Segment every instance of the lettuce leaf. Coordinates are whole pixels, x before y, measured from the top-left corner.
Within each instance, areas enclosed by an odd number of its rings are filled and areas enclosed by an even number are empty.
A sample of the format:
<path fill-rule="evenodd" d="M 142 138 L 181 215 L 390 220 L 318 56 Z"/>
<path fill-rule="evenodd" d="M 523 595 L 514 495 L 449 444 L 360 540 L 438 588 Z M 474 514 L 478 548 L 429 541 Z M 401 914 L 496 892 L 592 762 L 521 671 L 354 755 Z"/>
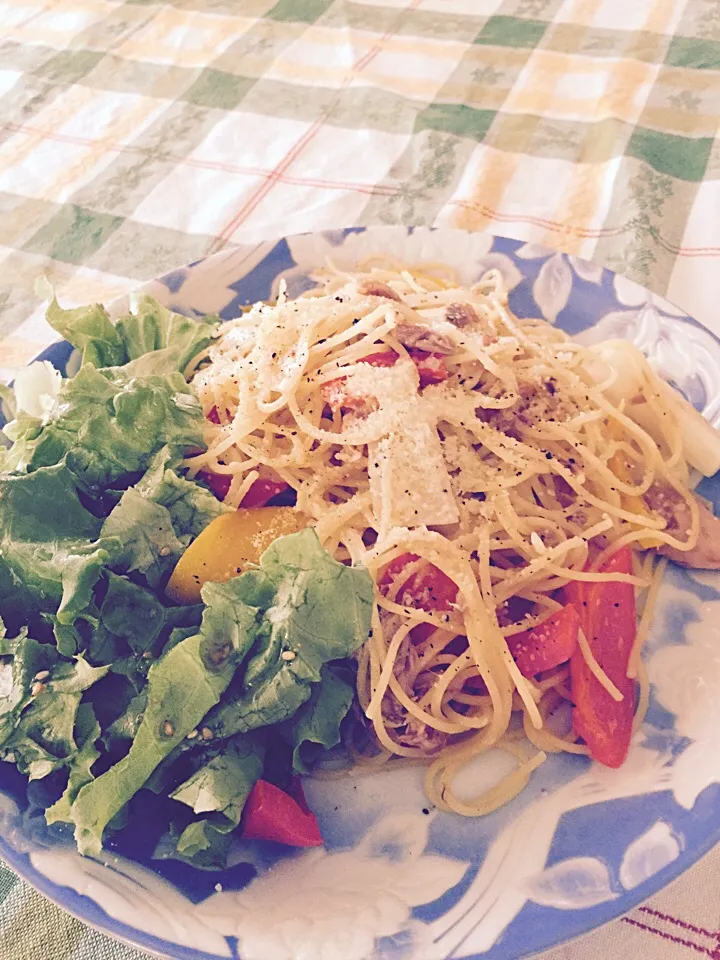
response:
<path fill-rule="evenodd" d="M 54 297 L 46 310 L 46 318 L 51 327 L 81 352 L 83 364 L 90 363 L 97 367 L 103 367 L 124 364 L 127 358 L 125 346 L 122 339 L 103 306 L 98 304 L 70 309 L 62 309 Z"/>
<path fill-rule="evenodd" d="M 184 607 L 165 606 L 157 597 L 156 593 L 126 578 L 107 571 L 97 592 L 96 621 L 89 632 L 86 654 L 91 663 L 98 665 L 109 665 L 114 673 L 126 677 L 138 694 L 147 682 L 147 675 L 153 659 L 166 652 L 179 641 L 197 633 L 201 623 L 203 608 L 201 604 Z"/>
<path fill-rule="evenodd" d="M 133 361 L 142 357 L 156 361 L 156 373 L 182 372 L 193 357 L 210 344 L 219 324 L 218 316 L 208 316 L 195 319 L 173 312 L 150 296 L 144 295 L 139 299 L 134 312 L 118 320 L 117 331 L 125 346 L 127 361 Z"/>
<path fill-rule="evenodd" d="M 310 699 L 299 709 L 289 724 L 289 738 L 293 747 L 293 769 L 301 773 L 308 773 L 323 751 L 337 745 L 340 741 L 340 725 L 350 708 L 353 697 L 353 688 L 336 675 L 331 668 L 325 666 L 322 671 L 322 679 L 320 684 L 314 685 Z"/>
<path fill-rule="evenodd" d="M 168 464 L 174 462 L 169 448 L 164 446 L 152 459 L 146 473 L 136 485 L 126 491 L 104 522 L 101 533 L 102 537 L 115 537 L 122 545 L 122 552 L 113 565 L 115 572 L 141 574 L 151 587 L 157 587 L 169 575 L 186 546 L 216 517 L 230 510 L 203 487 L 178 475 Z"/>
<path fill-rule="evenodd" d="M 154 649 L 157 640 L 166 624 L 166 609 L 153 593 L 125 578 L 110 572 L 105 575 L 107 586 L 105 594 L 98 608 L 98 622 L 92 634 L 87 654 L 95 664 L 111 664 L 133 653 L 140 655 Z"/>
<path fill-rule="evenodd" d="M 0 383 L 0 418 L 5 424 L 11 421 L 16 417 L 17 407 L 15 393 L 12 387 L 5 383 Z"/>
<path fill-rule="evenodd" d="M 358 649 L 368 637 L 373 596 L 372 580 L 364 569 L 347 567 L 335 560 L 322 547 L 313 529 L 307 529 L 296 534 L 279 538 L 262 554 L 259 571 L 247 573 L 236 579 L 249 585 L 244 592 L 248 603 L 255 599 L 263 614 L 262 624 L 241 684 L 206 718 L 206 723 L 216 736 L 227 737 L 287 720 L 310 698 L 313 684 L 321 682 L 323 666 L 329 661 L 346 658 Z M 284 659 L 283 653 L 293 653 L 292 659 Z"/>
<path fill-rule="evenodd" d="M 214 825 L 207 818 L 189 824 L 179 836 L 171 830 L 170 845 L 166 843 L 153 855 L 159 859 L 166 859 L 170 857 L 181 860 L 201 869 L 212 870 L 225 869 L 227 862 L 227 857 L 232 841 L 231 833 Z"/>
<path fill-rule="evenodd" d="M 188 806 L 195 814 L 216 813 L 215 827 L 223 822 L 216 817 L 223 817 L 231 828 L 238 825 L 246 801 L 256 781 L 262 777 L 264 758 L 264 747 L 260 742 L 246 737 L 238 737 L 225 744 L 222 752 L 218 753 L 202 766 L 187 780 L 170 793 L 170 797 Z"/>
<path fill-rule="evenodd" d="M 62 795 L 45 813 L 45 818 L 48 825 L 58 822 L 64 822 L 69 819 L 72 802 L 81 788 L 92 779 L 91 769 L 100 754 L 96 744 L 102 732 L 91 703 L 82 703 L 78 706 L 75 720 L 74 735 L 77 751 L 73 757 L 67 785 Z"/>
<path fill-rule="evenodd" d="M 201 407 L 181 375 L 108 378 L 91 364 L 85 364 L 74 379 L 64 381 L 55 406 L 40 434 L 32 443 L 28 467 L 34 470 L 64 461 L 84 489 L 92 493 L 102 493 L 106 488 L 125 484 L 128 478 L 144 472 L 153 454 L 166 445 L 180 457 L 186 448 L 203 446 Z"/>
<path fill-rule="evenodd" d="M 50 677 L 45 681 L 46 693 L 59 693 L 68 694 L 83 693 L 106 675 L 109 668 L 105 666 L 95 667 L 82 657 L 78 656 L 71 662 L 63 662 L 53 669 Z"/>
<path fill-rule="evenodd" d="M 171 858 L 180 860 L 202 869 L 222 869 L 226 866 L 232 832 L 238 827 L 245 804 L 255 783 L 262 777 L 265 758 L 265 743 L 263 737 L 244 736 L 235 738 L 221 747 L 221 752 L 211 744 L 209 756 L 200 764 L 196 763 L 191 775 L 171 791 L 170 797 L 188 808 L 188 813 L 195 816 L 189 824 L 187 816 L 176 815 L 169 831 L 159 844 L 154 856 L 163 859 Z M 180 759 L 175 764 L 176 771 L 184 760 Z M 171 773 L 169 769 L 165 778 L 166 785 Z"/>
<path fill-rule="evenodd" d="M 53 646 L 39 643 L 24 631 L 21 635 L 11 640 L 3 639 L 2 655 L 4 659 L 0 666 L 0 745 L 5 744 L 15 727 L 22 711 L 32 700 L 31 690 L 35 676 L 42 671 L 52 669 L 59 660 Z"/>
<path fill-rule="evenodd" d="M 117 572 L 142 574 L 149 585 L 156 587 L 169 574 L 186 546 L 176 536 L 170 513 L 166 507 L 147 499 L 135 487 L 124 491 L 121 499 L 104 522 L 101 532 L 101 537 L 115 537 L 122 545 L 121 552 L 114 562 L 114 568 Z"/>
<path fill-rule="evenodd" d="M 13 728 L 3 745 L 3 752 L 12 751 L 19 770 L 27 774 L 31 780 L 42 778 L 70 762 L 79 749 L 74 738 L 76 718 L 84 692 L 107 673 L 108 667 L 94 668 L 79 657 L 73 663 L 61 662 L 45 669 L 51 676 L 44 681 L 39 691 L 33 695 L 32 689 L 38 690 L 34 683 L 13 712 Z M 15 654 L 15 659 L 22 655 L 24 672 L 29 673 L 27 637 L 22 650 Z"/>
<path fill-rule="evenodd" d="M 173 312 L 151 297 L 144 294 L 139 300 L 134 311 L 113 323 L 104 307 L 99 304 L 71 309 L 62 309 L 54 297 L 47 310 L 46 317 L 51 326 L 82 353 L 82 363 L 102 367 L 116 368 L 131 362 L 133 375 L 161 375 L 182 371 L 193 357 L 211 342 L 219 322 L 217 317 L 209 316 L 196 320 Z M 142 366 L 135 363 L 142 358 Z"/>
<path fill-rule="evenodd" d="M 236 667 L 244 657 L 252 644 L 256 630 L 255 617 L 244 604 L 236 602 L 236 582 L 225 584 L 206 584 L 202 590 L 206 605 L 199 633 L 180 642 L 151 666 L 148 675 L 148 701 L 139 727 L 128 754 L 98 778 L 81 788 L 70 809 L 80 853 L 99 854 L 104 829 L 143 785 L 161 762 L 201 721 L 205 715 L 218 701 L 232 679 Z"/>
<path fill-rule="evenodd" d="M 152 459 L 145 474 L 135 486 L 135 490 L 144 497 L 168 509 L 173 527 L 178 537 L 184 545 L 197 536 L 215 518 L 233 510 L 219 500 L 206 488 L 177 474 L 178 461 L 172 454 L 168 447 L 163 447 Z"/>
<path fill-rule="evenodd" d="M 118 747 L 129 746 L 136 735 L 147 705 L 148 693 L 147 685 L 130 699 L 125 709 L 106 729 L 103 734 L 103 741 L 108 750 L 112 750 Z"/>
<path fill-rule="evenodd" d="M 93 590 L 104 566 L 111 560 L 120 545 L 111 538 L 101 543 L 96 541 L 101 523 L 81 503 L 75 487 L 75 478 L 63 463 L 22 475 L 0 475 L 0 615 L 9 622 L 27 623 L 30 617 L 43 612 L 55 614 L 60 623 L 72 623 L 91 602 Z"/>
<path fill-rule="evenodd" d="M 59 693 L 53 696 L 42 695 L 32 702 L 23 713 L 13 734 L 6 744 L 14 755 L 16 766 L 32 780 L 42 779 L 65 765 L 76 750 L 73 735 L 76 714 L 81 698 L 79 694 Z"/>

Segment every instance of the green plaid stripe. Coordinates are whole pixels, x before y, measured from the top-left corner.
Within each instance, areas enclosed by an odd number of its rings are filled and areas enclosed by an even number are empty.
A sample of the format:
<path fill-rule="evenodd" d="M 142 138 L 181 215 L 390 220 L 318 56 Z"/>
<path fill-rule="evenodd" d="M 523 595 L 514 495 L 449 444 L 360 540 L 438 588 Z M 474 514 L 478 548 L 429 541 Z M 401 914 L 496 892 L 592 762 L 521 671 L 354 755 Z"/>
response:
<path fill-rule="evenodd" d="M 717 119 L 720 96 L 720 4 L 715 0 L 392 0 L 142 0 L 5 1 L 0 7 L 0 371 L 8 377 L 49 339 L 32 286 L 38 273 L 48 273 L 65 301 L 108 298 L 173 267 L 231 244 L 298 231 L 356 224 L 411 223 L 481 229 L 553 245 L 613 267 L 714 322 L 709 299 L 720 253 L 720 146 Z M 126 960 L 137 957 L 60 914 L 3 868 L 0 872 L 0 956 L 5 960 Z"/>

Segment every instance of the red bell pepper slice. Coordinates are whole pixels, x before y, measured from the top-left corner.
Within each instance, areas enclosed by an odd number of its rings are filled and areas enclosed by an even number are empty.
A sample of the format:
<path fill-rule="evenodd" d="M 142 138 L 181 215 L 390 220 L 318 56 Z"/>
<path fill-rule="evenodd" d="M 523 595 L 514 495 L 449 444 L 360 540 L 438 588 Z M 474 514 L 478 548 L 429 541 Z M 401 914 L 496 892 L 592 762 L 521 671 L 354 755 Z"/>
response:
<path fill-rule="evenodd" d="M 549 670 L 570 660 L 576 649 L 580 622 L 575 606 L 569 602 L 560 610 L 553 614 L 539 626 L 507 638 L 508 647 L 521 673 L 527 677 L 532 677 L 541 672 Z"/>
<path fill-rule="evenodd" d="M 251 486 L 245 495 L 240 506 L 251 508 L 264 506 L 274 497 L 288 489 L 288 484 L 283 481 L 267 477 L 259 477 Z M 221 474 L 210 471 L 202 470 L 197 473 L 197 478 L 203 481 L 220 501 L 224 500 L 228 493 L 232 482 L 232 477 L 228 474 Z"/>
<path fill-rule="evenodd" d="M 322 846 L 323 840 L 316 817 L 308 807 L 299 783 L 293 783 L 292 788 L 297 799 L 266 780 L 257 780 L 246 802 L 243 814 L 243 838 L 248 839 L 270 840 L 296 847 Z"/>
<path fill-rule="evenodd" d="M 565 594 L 575 605 L 580 618 L 580 624 L 595 659 L 623 696 L 623 701 L 615 701 L 590 671 L 579 647 L 570 658 L 574 730 L 587 744 L 593 759 L 609 767 L 617 768 L 623 763 L 629 750 L 635 706 L 635 682 L 627 677 L 628 665 L 637 630 L 634 586 L 625 582 L 611 581 L 594 583 L 574 581 L 565 588 Z M 603 573 L 632 573 L 632 553 L 630 547 L 624 547 L 613 555 L 601 569 Z"/>
<path fill-rule="evenodd" d="M 278 478 L 277 480 L 270 477 L 259 477 L 251 486 L 245 495 L 240 505 L 248 508 L 265 506 L 272 498 L 289 489 L 289 485 Z"/>
<path fill-rule="evenodd" d="M 438 568 L 431 564 L 424 564 L 422 568 L 414 573 L 401 585 L 396 594 L 397 602 L 429 612 L 449 611 L 457 598 L 457 585 Z M 407 553 L 397 557 L 386 566 L 379 580 L 379 586 L 382 592 L 387 593 L 389 588 L 401 575 L 405 567 L 419 559 L 418 555 Z"/>
<path fill-rule="evenodd" d="M 207 470 L 202 470 L 195 476 L 209 487 L 218 500 L 222 501 L 226 497 L 231 485 L 232 479 L 231 475 L 220 474 Z M 218 425 L 221 423 L 220 415 L 217 406 L 213 406 L 208 413 L 206 418 L 211 422 Z"/>
<path fill-rule="evenodd" d="M 197 473 L 196 477 L 208 486 L 218 500 L 223 501 L 228 494 L 232 481 L 232 477 L 228 474 L 220 474 L 210 471 L 202 470 Z"/>
<path fill-rule="evenodd" d="M 579 620 L 576 610 L 569 604 L 538 627 L 515 635 L 508 639 L 508 645 L 522 674 L 529 677 L 568 661 L 574 652 L 577 642 Z M 399 603 L 431 612 L 445 612 L 451 609 L 457 598 L 457 585 L 439 569 L 431 564 L 426 564 L 423 568 L 412 574 L 399 588 L 396 594 Z M 379 588 L 386 594 L 390 585 L 400 577 L 404 568 L 419 559 L 418 555 L 409 553 L 401 555 L 386 566 L 379 580 Z M 430 625 L 422 624 L 413 630 L 413 638 L 416 642 L 425 639 L 434 628 Z"/>
<path fill-rule="evenodd" d="M 411 348 L 407 352 L 417 368 L 420 381 L 420 388 L 446 380 L 448 375 L 444 355 Z M 345 389 L 346 377 L 340 377 L 324 384 L 321 389 L 321 394 L 334 412 L 342 408 L 353 409 L 363 404 L 364 400 L 348 394 Z M 371 354 L 358 361 L 377 367 L 390 367 L 395 365 L 400 356 L 393 351 L 389 350 Z"/>
<path fill-rule="evenodd" d="M 397 361 L 398 356 L 395 352 L 390 350 L 375 353 L 362 358 L 359 362 L 363 362 L 376 367 L 393 367 Z"/>
<path fill-rule="evenodd" d="M 414 573 L 400 586 L 395 595 L 398 603 L 429 612 L 445 612 L 451 609 L 457 598 L 457 585 L 438 568 L 431 564 L 425 564 L 423 568 Z M 381 592 L 385 593 L 389 592 L 389 588 L 401 575 L 404 568 L 419 559 L 418 555 L 409 553 L 398 556 L 386 566 L 378 582 Z M 427 639 L 436 628 L 431 624 L 421 622 L 411 632 L 412 641 L 420 643 Z"/>
<path fill-rule="evenodd" d="M 414 348 L 408 348 L 408 353 L 411 359 L 415 364 L 418 370 L 420 381 L 420 387 L 422 388 L 428 385 L 442 382 L 446 380 L 448 376 L 448 372 L 445 362 L 445 356 L 439 353 L 429 352 Z"/>

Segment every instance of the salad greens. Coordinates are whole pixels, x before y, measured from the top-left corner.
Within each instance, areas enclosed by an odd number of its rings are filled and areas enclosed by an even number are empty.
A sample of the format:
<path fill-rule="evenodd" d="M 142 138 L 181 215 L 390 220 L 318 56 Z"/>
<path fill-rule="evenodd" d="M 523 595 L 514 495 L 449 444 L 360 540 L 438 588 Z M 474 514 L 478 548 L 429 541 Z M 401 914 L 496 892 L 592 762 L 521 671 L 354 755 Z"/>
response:
<path fill-rule="evenodd" d="M 239 577 L 246 603 L 265 614 L 258 623 L 257 638 L 240 684 L 236 684 L 229 697 L 208 715 L 207 725 L 214 734 L 225 737 L 288 720 L 310 697 L 314 685 L 322 683 L 322 667 L 330 661 L 348 657 L 368 634 L 372 592 L 367 573 L 340 564 L 322 549 L 314 533 L 305 531 L 277 539 L 262 556 L 259 570 Z M 295 655 L 289 661 L 281 657 L 287 651 Z"/>
<path fill-rule="evenodd" d="M 340 723 L 349 710 L 353 699 L 353 687 L 334 672 L 332 668 L 324 666 L 322 670 L 322 682 L 314 687 L 308 700 L 293 717 L 289 725 L 289 738 L 293 746 L 293 765 L 295 770 L 308 774 L 313 764 L 324 751 L 338 744 L 341 738 Z"/>
<path fill-rule="evenodd" d="M 325 552 L 312 529 L 275 540 L 255 567 L 223 584 L 204 584 L 201 605 L 175 606 L 163 590 L 180 555 L 210 522 L 229 510 L 204 486 L 181 475 L 185 453 L 203 448 L 203 414 L 182 372 L 216 335 L 217 318 L 191 319 L 177 314 L 143 296 L 134 312 L 113 322 L 101 305 L 63 311 L 53 298 L 47 319 L 83 354 L 77 376 L 59 381 L 47 364 L 25 377 L 7 409 L 14 412 L 0 475 L 0 755 L 30 778 L 59 784 L 45 813 L 47 824 L 71 824 L 81 853 L 94 854 L 152 798 L 162 838 L 156 855 L 176 857 L 203 868 L 222 868 L 234 835 L 242 832 L 243 809 L 256 781 L 264 778 L 285 789 L 295 772 L 307 773 L 322 754 L 340 741 L 341 725 L 353 699 L 352 655 L 368 637 L 373 583 L 365 570 L 342 565 Z"/>
<path fill-rule="evenodd" d="M 98 542 L 100 521 L 81 504 L 74 475 L 64 463 L 27 473 L 0 474 L 0 613 L 8 625 L 19 625 L 30 615 L 42 612 L 53 612 L 60 622 L 71 623 L 87 605 L 103 567 L 110 561 L 118 546 L 115 540 Z"/>
<path fill-rule="evenodd" d="M 36 436 L 28 438 L 28 468 L 32 470 L 64 462 L 75 475 L 80 486 L 95 495 L 107 488 L 123 485 L 145 471 L 153 454 L 167 444 L 179 459 L 185 449 L 203 447 L 201 408 L 181 374 L 129 376 L 121 371 L 107 374 L 87 363 L 74 378 L 63 382 L 55 407 Z"/>
<path fill-rule="evenodd" d="M 83 365 L 91 364 L 98 368 L 125 366 L 126 372 L 133 373 L 138 367 L 128 366 L 143 357 L 144 364 L 141 368 L 146 373 L 165 374 L 183 371 L 189 362 L 211 342 L 219 321 L 217 317 L 210 316 L 194 319 L 173 312 L 150 296 L 144 295 L 139 298 L 135 310 L 113 323 L 104 307 L 98 304 L 74 309 L 62 309 L 53 296 L 47 312 L 47 320 L 59 334 L 81 351 Z"/>
<path fill-rule="evenodd" d="M 213 638 L 211 609 L 203 617 L 203 631 L 184 640 L 157 661 L 148 671 L 148 697 L 140 724 L 127 754 L 106 772 L 81 788 L 71 807 L 70 815 L 76 826 L 76 839 L 81 853 L 99 853 L 105 827 L 144 784 L 159 764 L 197 725 L 226 689 L 248 645 L 248 640 L 237 631 L 231 642 L 232 650 L 224 655 L 224 636 Z M 220 663 L 216 667 L 210 656 Z"/>

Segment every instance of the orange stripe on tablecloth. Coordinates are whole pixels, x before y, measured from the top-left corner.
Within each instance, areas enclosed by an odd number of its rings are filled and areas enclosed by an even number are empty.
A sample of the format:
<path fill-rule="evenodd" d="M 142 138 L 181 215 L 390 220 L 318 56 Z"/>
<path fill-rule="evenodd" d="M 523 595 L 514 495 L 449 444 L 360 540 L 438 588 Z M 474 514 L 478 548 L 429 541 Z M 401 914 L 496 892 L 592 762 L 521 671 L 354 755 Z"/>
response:
<path fill-rule="evenodd" d="M 142 23 L 142 29 L 124 37 L 115 54 L 126 59 L 155 61 L 160 53 L 173 64 L 181 64 L 187 67 L 199 67 L 210 66 L 221 41 L 244 36 L 256 22 L 256 18 L 230 14 L 222 16 L 197 10 L 182 10 L 171 7 L 164 7 L 151 18 Z M 174 39 L 179 31 L 191 33 L 199 45 L 185 48 Z"/>
<path fill-rule="evenodd" d="M 486 227 L 489 219 L 497 219 L 493 210 L 484 203 L 483 197 L 491 198 L 496 203 L 501 200 L 510 182 L 513 178 L 520 160 L 519 156 L 502 152 L 486 146 L 480 154 L 480 162 L 475 177 L 475 184 L 471 200 L 462 204 L 462 211 L 457 217 L 457 226 L 462 229 L 473 230 L 480 230 Z"/>
<path fill-rule="evenodd" d="M 568 10 L 564 11 L 563 15 L 566 22 L 585 24 L 590 24 L 594 21 L 594 16 L 597 10 L 597 0 L 575 0 Z"/>
<path fill-rule="evenodd" d="M 351 82 L 355 74 L 369 64 L 380 51 L 386 39 L 393 35 L 389 29 L 364 56 L 359 59 L 348 74 L 342 86 L 324 113 L 286 154 L 264 182 L 226 225 L 211 248 L 211 252 L 222 247 L 243 222 L 268 195 L 279 178 L 300 155 L 313 139 L 324 123 L 325 118 L 333 109 L 342 93 Z M 423 0 L 412 0 L 404 10 L 412 10 L 420 4 Z"/>
<path fill-rule="evenodd" d="M 684 8 L 687 4 L 687 0 L 656 0 L 650 5 L 649 15 L 644 25 L 643 30 L 648 32 L 662 35 L 667 34 L 672 34 L 673 30 L 672 14 L 676 12 L 681 5 Z"/>
<path fill-rule="evenodd" d="M 527 64 L 519 79 L 510 90 L 502 109 L 508 113 L 524 113 L 543 118 L 551 118 L 555 115 L 553 109 L 556 100 L 555 85 L 577 62 L 578 66 L 585 65 L 586 70 L 594 71 L 599 68 L 592 60 L 575 57 L 571 54 L 540 50 L 533 50 Z M 575 101 L 572 106 L 577 109 L 579 105 Z"/>
<path fill-rule="evenodd" d="M 554 233 L 575 235 L 586 238 L 615 237 L 635 228 L 631 221 L 621 226 L 598 228 L 586 228 L 578 226 L 570 226 L 560 222 L 534 216 L 530 214 L 508 215 L 475 201 L 459 200 L 449 200 L 448 204 L 481 212 L 484 217 L 499 223 L 523 223 L 543 227 Z M 720 256 L 720 247 L 682 247 L 672 244 L 659 234 L 656 241 L 667 250 L 681 256 L 691 257 L 710 256 Z"/>
<path fill-rule="evenodd" d="M 568 238 L 566 252 L 580 254 L 583 239 L 588 239 L 588 233 L 579 229 L 576 224 L 592 222 L 592 218 L 598 208 L 603 191 L 607 186 L 607 171 L 618 162 L 610 160 L 600 164 L 578 164 L 574 169 L 570 188 L 561 202 L 559 213 L 560 219 L 568 224 L 567 233 Z M 547 237 L 541 237 L 540 243 L 547 242 Z"/>
<path fill-rule="evenodd" d="M 32 127 L 18 128 L 29 135 L 22 143 L 14 143 L 10 140 L 6 141 L 0 156 L 0 171 L 5 171 L 28 158 L 46 136 L 43 130 Z M 71 118 L 98 93 L 90 88 L 74 87 L 75 95 L 57 99 L 51 102 L 53 109 L 52 121 L 55 126 L 60 127 Z M 9 129 L 13 129 L 12 125 L 6 125 Z"/>

